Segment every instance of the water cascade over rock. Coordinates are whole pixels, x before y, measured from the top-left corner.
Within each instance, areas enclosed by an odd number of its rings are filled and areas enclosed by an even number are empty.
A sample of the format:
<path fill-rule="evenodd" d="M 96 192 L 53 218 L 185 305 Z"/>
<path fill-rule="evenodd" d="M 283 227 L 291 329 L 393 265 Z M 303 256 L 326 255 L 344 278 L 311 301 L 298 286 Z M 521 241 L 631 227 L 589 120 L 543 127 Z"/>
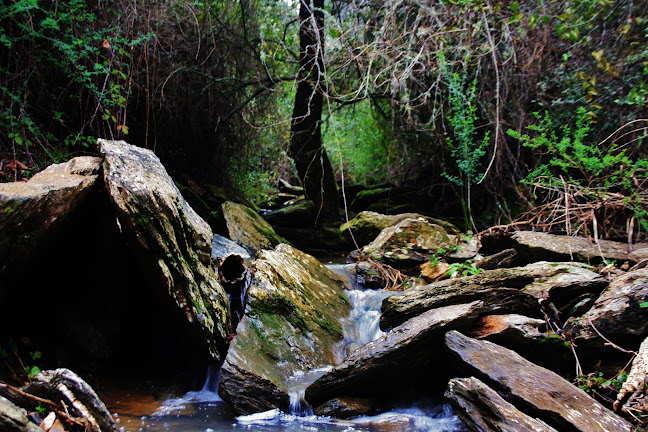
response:
<path fill-rule="evenodd" d="M 238 414 L 248 414 L 279 408 L 286 412 L 290 410 L 292 388 L 288 385 L 333 364 L 335 360 L 335 345 L 344 337 L 338 317 L 348 315 L 350 305 L 343 293 L 343 281 L 314 258 L 286 244 L 282 244 L 273 250 L 262 251 L 259 258 L 252 265 L 251 271 L 253 275 L 249 289 L 245 316 L 239 324 L 222 368 L 219 392 L 223 399 L 231 403 Z"/>

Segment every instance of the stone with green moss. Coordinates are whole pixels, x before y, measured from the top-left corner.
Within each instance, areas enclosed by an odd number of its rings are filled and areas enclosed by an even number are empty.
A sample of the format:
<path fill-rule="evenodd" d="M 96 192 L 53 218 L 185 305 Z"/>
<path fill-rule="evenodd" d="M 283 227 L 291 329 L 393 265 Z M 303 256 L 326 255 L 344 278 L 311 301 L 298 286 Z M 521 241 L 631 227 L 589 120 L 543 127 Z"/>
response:
<path fill-rule="evenodd" d="M 253 279 L 249 288 L 246 315 L 240 323 L 224 364 L 221 369 L 220 396 L 232 404 L 237 414 L 247 414 L 275 408 L 288 409 L 289 401 L 287 381 L 294 375 L 335 364 L 335 345 L 343 336 L 339 318 L 348 315 L 350 306 L 343 294 L 344 281 L 312 257 L 286 244 L 281 244 L 273 250 L 263 251 L 252 266 Z"/>
<path fill-rule="evenodd" d="M 276 233 L 270 224 L 266 221 L 252 209 L 244 205 L 228 201 L 220 207 L 226 222 L 229 238 L 246 249 L 250 254 L 255 255 L 262 250 L 271 249 L 281 243 L 287 243 L 289 242 Z"/>
<path fill-rule="evenodd" d="M 340 235 L 347 240 L 351 239 L 352 234 L 359 246 L 366 245 L 375 239 L 383 229 L 393 226 L 406 219 L 421 219 L 433 224 L 439 225 L 450 234 L 456 235 L 460 232 L 452 223 L 415 213 L 405 213 L 393 215 L 387 215 L 371 211 L 362 211 L 349 221 L 340 226 Z"/>

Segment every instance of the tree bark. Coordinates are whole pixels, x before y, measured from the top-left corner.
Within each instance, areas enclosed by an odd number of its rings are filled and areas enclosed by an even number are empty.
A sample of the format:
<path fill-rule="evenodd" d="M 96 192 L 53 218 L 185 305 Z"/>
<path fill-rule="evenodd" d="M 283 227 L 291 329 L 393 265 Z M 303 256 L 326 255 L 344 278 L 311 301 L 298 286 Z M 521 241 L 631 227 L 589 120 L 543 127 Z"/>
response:
<path fill-rule="evenodd" d="M 303 185 L 306 198 L 314 201 L 317 210 L 315 222 L 337 219 L 339 212 L 337 188 L 330 162 L 322 145 L 321 126 L 323 103 L 323 85 L 322 78 L 324 70 L 324 17 L 323 10 L 324 0 L 301 0 L 299 13 L 300 25 L 300 69 L 291 126 L 291 139 L 288 151 L 289 156 L 294 160 L 298 174 Z"/>

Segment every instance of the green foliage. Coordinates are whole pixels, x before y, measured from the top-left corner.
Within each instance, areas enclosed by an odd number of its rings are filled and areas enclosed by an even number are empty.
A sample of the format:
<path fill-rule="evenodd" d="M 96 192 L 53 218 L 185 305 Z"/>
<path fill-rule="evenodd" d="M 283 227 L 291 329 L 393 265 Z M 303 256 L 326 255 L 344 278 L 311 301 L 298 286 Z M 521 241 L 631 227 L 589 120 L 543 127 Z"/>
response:
<path fill-rule="evenodd" d="M 462 190 L 461 197 L 465 226 L 467 230 L 473 229 L 474 225 L 471 210 L 471 188 L 477 181 L 483 173 L 480 169 L 481 159 L 485 155 L 489 140 L 489 132 L 485 133 L 480 142 L 477 138 L 476 122 L 477 118 L 476 91 L 477 81 L 473 80 L 470 85 L 466 87 L 466 71 L 461 74 L 456 72 L 450 73 L 443 53 L 438 54 L 442 74 L 446 76 L 448 83 L 450 110 L 447 118 L 452 128 L 454 138 L 447 137 L 446 142 L 459 172 L 459 175 L 451 175 L 446 172 L 442 174 Z"/>
<path fill-rule="evenodd" d="M 88 150 L 94 145 L 100 119 L 117 136 L 129 133 L 124 118 L 130 86 L 130 56 L 131 48 L 144 42 L 149 36 L 143 36 L 132 40 L 120 35 L 119 27 L 104 27 L 99 23 L 95 10 L 85 0 L 69 0 L 61 2 L 45 2 L 33 0 L 19 0 L 0 5 L 0 56 L 3 60 L 0 67 L 0 87 L 2 91 L 0 117 L 0 156 L 10 150 L 13 157 L 25 155 L 29 165 L 59 161 L 71 152 Z M 47 156 L 41 161 L 35 159 L 40 152 Z"/>
<path fill-rule="evenodd" d="M 28 363 L 23 362 L 24 352 L 20 355 L 23 350 L 20 350 L 18 345 L 11 337 L 4 345 L 0 344 L 0 358 L 8 370 L 16 381 L 16 384 L 23 384 L 23 382 L 29 382 L 42 371 L 36 363 L 42 358 L 42 353 L 39 351 L 33 351 L 28 353 L 28 357 L 32 360 Z"/>
<path fill-rule="evenodd" d="M 391 152 L 385 123 L 375 111 L 369 100 L 364 100 L 351 106 L 330 113 L 324 129 L 323 138 L 324 144 L 334 169 L 339 173 L 344 169 L 345 180 L 355 184 L 370 185 L 392 180 L 390 166 L 393 161 L 390 157 Z"/>
<path fill-rule="evenodd" d="M 547 191 L 573 189 L 578 191 L 578 197 L 589 202 L 602 202 L 615 198 L 619 205 L 629 210 L 639 222 L 644 229 L 648 231 L 648 215 L 646 211 L 646 188 L 645 179 L 648 172 L 648 159 L 640 157 L 630 157 L 626 149 L 613 142 L 607 146 L 593 142 L 589 138 L 591 121 L 585 108 L 578 108 L 574 130 L 568 125 L 563 126 L 560 136 L 556 133 L 551 117 L 547 111 L 543 117 L 534 113 L 540 124 L 528 126 L 528 129 L 536 133 L 532 136 L 509 130 L 508 134 L 521 141 L 523 145 L 544 155 L 544 159 L 527 177 L 523 182 Z"/>
<path fill-rule="evenodd" d="M 619 391 L 624 383 L 627 379 L 628 375 L 625 371 L 621 371 L 617 375 L 610 379 L 605 378 L 603 372 L 595 372 L 585 375 L 577 376 L 574 381 L 574 384 L 588 393 L 596 393 L 607 388 L 615 391 Z"/>
<path fill-rule="evenodd" d="M 466 262 L 452 263 L 450 264 L 450 268 L 447 272 L 448 277 L 463 277 L 473 275 L 481 274 L 481 270 L 473 264 L 471 260 L 464 261 Z"/>

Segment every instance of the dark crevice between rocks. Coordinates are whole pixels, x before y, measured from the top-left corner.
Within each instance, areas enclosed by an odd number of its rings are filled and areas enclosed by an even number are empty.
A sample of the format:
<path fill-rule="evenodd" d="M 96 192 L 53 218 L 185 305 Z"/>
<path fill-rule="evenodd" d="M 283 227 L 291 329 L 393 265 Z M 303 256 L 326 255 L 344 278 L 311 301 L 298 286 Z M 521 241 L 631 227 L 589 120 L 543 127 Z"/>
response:
<path fill-rule="evenodd" d="M 238 324 L 243 318 L 245 308 L 247 293 L 247 289 L 250 283 L 250 273 L 242 256 L 235 254 L 231 254 L 224 258 L 219 267 L 219 275 L 220 281 L 228 297 L 231 315 L 231 324 L 232 332 L 235 333 Z"/>
<path fill-rule="evenodd" d="M 189 323 L 183 311 L 176 305 L 164 285 L 143 270 L 152 266 L 142 264 L 153 258 L 140 253 L 137 257 L 127 245 L 136 239 L 126 239 L 121 232 L 103 184 L 99 183 L 79 208 L 44 239 L 29 260 L 0 276 L 0 345 L 15 340 L 22 352 L 40 351 L 43 357 L 37 361 L 41 369 L 63 367 L 75 370 L 94 386 L 104 378 L 142 383 L 182 391 L 200 386 L 210 358 L 208 348 L 202 340 L 198 327 Z M 0 369 L 0 378 L 8 378 L 8 371 Z"/>

